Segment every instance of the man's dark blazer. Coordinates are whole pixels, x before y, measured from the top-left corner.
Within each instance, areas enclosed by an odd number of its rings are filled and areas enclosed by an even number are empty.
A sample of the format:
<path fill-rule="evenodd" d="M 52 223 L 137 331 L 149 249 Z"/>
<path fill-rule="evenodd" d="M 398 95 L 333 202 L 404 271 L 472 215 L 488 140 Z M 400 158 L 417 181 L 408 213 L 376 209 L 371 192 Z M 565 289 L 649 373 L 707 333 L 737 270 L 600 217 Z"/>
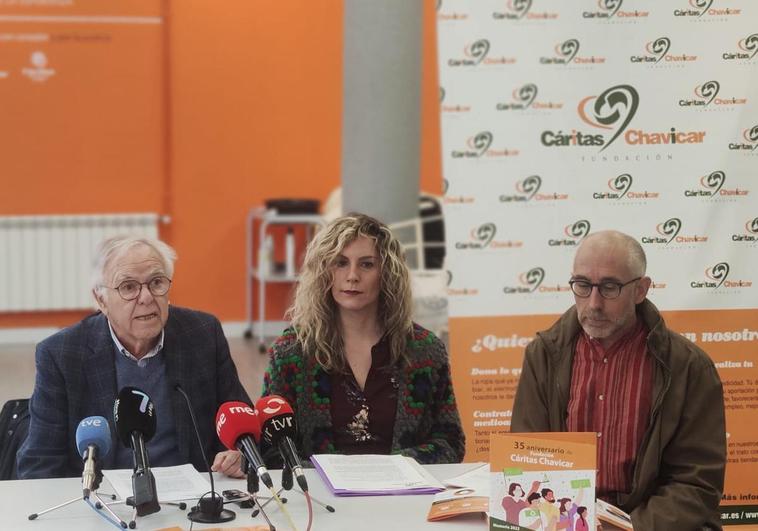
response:
<path fill-rule="evenodd" d="M 28 437 L 17 453 L 19 478 L 65 477 L 81 475 L 83 467 L 82 457 L 77 453 L 75 435 L 78 424 L 85 416 L 100 415 L 107 419 L 111 429 L 112 445 L 121 444 L 116 436 L 113 418 L 113 404 L 118 392 L 114 357 L 119 354 L 112 339 L 106 317 L 99 312 L 44 340 L 36 348 L 36 382 L 30 405 L 31 420 Z M 185 401 L 173 387 L 177 382 L 188 394 L 198 420 L 201 435 L 209 461 L 222 449 L 215 433 L 215 417 L 218 406 L 229 400 L 251 401 L 241 385 L 219 321 L 211 315 L 187 309 L 171 306 L 166 326 L 162 354 L 165 359 L 166 371 L 179 451 L 184 462 L 191 463 L 200 470 L 208 470 L 202 458 Z M 114 451 L 103 460 L 103 468 L 113 468 Z M 157 422 L 161 422 L 160 411 L 156 411 Z M 152 461 L 150 466 L 161 466 Z"/>

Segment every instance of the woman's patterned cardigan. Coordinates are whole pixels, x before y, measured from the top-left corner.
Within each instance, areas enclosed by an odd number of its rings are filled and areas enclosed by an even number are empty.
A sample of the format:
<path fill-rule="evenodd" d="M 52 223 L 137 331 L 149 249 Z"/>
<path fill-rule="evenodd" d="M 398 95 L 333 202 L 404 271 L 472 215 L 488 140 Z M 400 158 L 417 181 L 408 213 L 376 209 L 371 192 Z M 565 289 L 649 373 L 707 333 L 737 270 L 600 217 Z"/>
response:
<path fill-rule="evenodd" d="M 397 404 L 391 452 L 413 457 L 422 464 L 461 462 L 465 451 L 465 442 L 451 381 L 447 352 L 442 342 L 428 330 L 414 324 L 413 337 L 407 342 L 406 361 L 399 360 L 393 369 L 393 378 L 398 385 Z M 308 458 L 313 454 L 336 452 L 330 409 L 331 383 L 330 375 L 316 362 L 314 356 L 304 354 L 293 329 L 288 327 L 269 349 L 270 363 L 264 377 L 263 396 L 274 394 L 284 397 L 294 409 L 297 432 L 296 444 L 303 458 Z M 282 466 L 276 452 L 268 451 L 264 453 L 268 465 L 273 467 Z"/>

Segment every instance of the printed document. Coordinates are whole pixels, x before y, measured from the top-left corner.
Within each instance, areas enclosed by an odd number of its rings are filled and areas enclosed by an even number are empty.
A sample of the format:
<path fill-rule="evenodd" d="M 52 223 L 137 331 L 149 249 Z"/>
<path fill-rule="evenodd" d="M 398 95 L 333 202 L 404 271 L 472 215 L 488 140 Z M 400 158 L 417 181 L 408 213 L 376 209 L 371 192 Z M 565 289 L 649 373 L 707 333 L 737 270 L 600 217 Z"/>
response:
<path fill-rule="evenodd" d="M 196 499 L 211 490 L 208 480 L 204 477 L 190 464 L 180 465 L 181 466 L 150 468 L 156 480 L 156 488 L 160 502 Z M 117 469 L 113 470 L 103 470 L 103 475 L 113 487 L 116 493 L 121 500 L 133 495 L 131 478 L 133 473 L 132 469 Z"/>
<path fill-rule="evenodd" d="M 356 455 L 319 454 L 312 456 L 311 460 L 328 485 L 336 495 L 375 494 L 393 494 L 429 493 L 443 490 L 443 486 L 413 459 L 399 455 Z"/>

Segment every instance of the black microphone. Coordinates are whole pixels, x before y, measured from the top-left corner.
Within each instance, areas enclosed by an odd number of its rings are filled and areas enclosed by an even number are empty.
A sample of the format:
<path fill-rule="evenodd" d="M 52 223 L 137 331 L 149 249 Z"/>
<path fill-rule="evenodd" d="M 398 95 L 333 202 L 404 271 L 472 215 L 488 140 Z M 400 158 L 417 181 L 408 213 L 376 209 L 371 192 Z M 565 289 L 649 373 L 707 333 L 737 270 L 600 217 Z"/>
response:
<path fill-rule="evenodd" d="M 295 419 L 292 408 L 285 399 L 277 395 L 270 395 L 261 398 L 255 403 L 261 422 L 263 438 L 267 443 L 277 447 L 287 467 L 292 471 L 300 488 L 305 492 L 309 489 L 293 439 L 296 435 Z"/>
<path fill-rule="evenodd" d="M 209 473 L 211 488 L 210 498 L 206 498 L 205 494 L 198 500 L 198 506 L 188 513 L 188 519 L 193 522 L 204 523 L 221 523 L 230 521 L 236 519 L 236 514 L 232 511 L 223 508 L 223 498 L 216 493 L 214 480 L 210 465 L 206 455 L 196 419 L 190 400 L 188 396 L 179 383 L 175 383 L 174 389 L 182 395 L 187 405 L 203 459 Z"/>
<path fill-rule="evenodd" d="M 154 477 L 150 469 L 148 456 L 145 444 L 154 436 L 156 429 L 156 422 L 154 405 L 147 394 L 134 387 L 124 387 L 119 391 L 118 396 L 114 404 L 114 420 L 118 437 L 125 446 L 133 450 L 134 466 L 134 472 L 132 476 L 133 495 L 132 500 L 138 516 L 144 516 L 160 511 Z"/>

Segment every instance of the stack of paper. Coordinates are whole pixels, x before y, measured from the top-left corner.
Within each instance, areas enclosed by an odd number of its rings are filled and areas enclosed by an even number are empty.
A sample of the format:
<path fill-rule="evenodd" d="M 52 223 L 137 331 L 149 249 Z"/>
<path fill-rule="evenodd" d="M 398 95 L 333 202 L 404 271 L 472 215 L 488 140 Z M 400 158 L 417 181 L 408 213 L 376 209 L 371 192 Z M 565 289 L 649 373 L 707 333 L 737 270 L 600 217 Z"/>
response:
<path fill-rule="evenodd" d="M 210 490 L 210 485 L 206 477 L 201 475 L 191 464 L 169 467 L 153 467 L 151 470 L 155 478 L 158 496 L 161 502 L 197 499 Z M 104 470 L 103 474 L 122 501 L 128 497 L 133 495 L 131 478 L 133 473 L 132 469 L 116 469 L 114 470 Z"/>
<path fill-rule="evenodd" d="M 336 496 L 404 495 L 409 494 L 431 494 L 444 490 L 443 485 L 421 467 L 414 459 L 399 455 L 358 455 L 316 454 L 310 458 L 325 483 Z"/>
<path fill-rule="evenodd" d="M 489 495 L 490 481 L 490 468 L 489 463 L 481 462 L 469 463 L 472 467 L 466 472 L 445 480 L 442 483 L 447 487 L 455 489 L 466 488 L 474 488 Z"/>

